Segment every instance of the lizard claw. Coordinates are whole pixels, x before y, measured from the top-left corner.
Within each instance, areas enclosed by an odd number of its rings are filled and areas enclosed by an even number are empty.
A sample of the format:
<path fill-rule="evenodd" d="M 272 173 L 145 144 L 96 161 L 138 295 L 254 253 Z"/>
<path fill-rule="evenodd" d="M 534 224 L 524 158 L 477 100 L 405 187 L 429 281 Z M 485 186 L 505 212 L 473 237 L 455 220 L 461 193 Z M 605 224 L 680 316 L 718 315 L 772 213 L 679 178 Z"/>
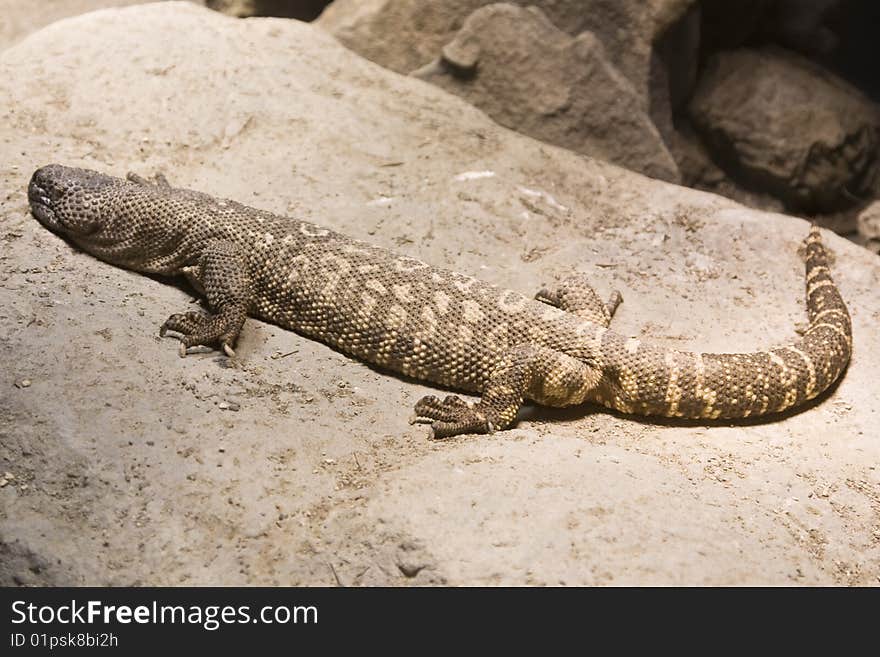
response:
<path fill-rule="evenodd" d="M 434 396 L 425 396 L 415 406 L 415 414 L 411 420 L 415 423 L 430 423 L 430 439 L 440 439 L 467 433 L 492 433 L 494 428 L 484 413 L 456 396 L 448 396 L 442 401 Z"/>
<path fill-rule="evenodd" d="M 176 336 L 180 341 L 179 356 L 186 356 L 188 348 L 198 346 L 209 346 L 219 347 L 230 359 L 236 355 L 232 346 L 244 320 L 244 313 L 229 315 L 222 312 L 217 314 L 209 314 L 193 311 L 185 313 L 171 315 L 160 328 L 159 334 L 163 337 L 170 331 L 181 335 Z"/>

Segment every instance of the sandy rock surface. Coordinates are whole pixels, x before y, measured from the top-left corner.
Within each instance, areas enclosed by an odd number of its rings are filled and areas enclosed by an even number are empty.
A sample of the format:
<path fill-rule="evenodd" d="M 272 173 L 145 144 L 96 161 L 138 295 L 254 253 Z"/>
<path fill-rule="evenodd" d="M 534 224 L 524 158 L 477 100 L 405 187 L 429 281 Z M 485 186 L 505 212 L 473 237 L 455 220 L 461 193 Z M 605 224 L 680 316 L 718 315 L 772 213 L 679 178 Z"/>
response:
<path fill-rule="evenodd" d="M 795 252 L 808 227 L 802 220 L 745 209 L 728 200 L 656 181 L 511 133 L 451 94 L 365 61 L 313 26 L 279 19 L 235 20 L 186 3 L 165 3 L 85 15 L 49 26 L 0 54 L 0 241 L 0 337 L 6 364 L 0 369 L 0 584 L 747 584 L 877 584 L 880 574 L 880 433 L 878 429 L 880 268 L 875 255 L 830 234 L 827 239 L 838 254 L 834 272 L 854 319 L 855 357 L 840 386 L 813 407 L 777 421 L 734 425 L 644 421 L 589 408 L 566 411 L 526 410 L 514 430 L 431 443 L 422 428 L 406 424 L 412 403 L 432 389 L 373 369 L 295 334 L 249 319 L 234 360 L 209 353 L 179 359 L 174 342 L 157 338 L 158 325 L 171 313 L 191 307 L 188 289 L 102 264 L 45 230 L 28 214 L 25 186 L 34 168 L 55 161 L 114 173 L 163 171 L 175 183 L 314 221 L 528 293 L 576 269 L 590 271 L 600 289 L 621 288 L 625 301 L 614 322 L 620 332 L 700 350 L 748 350 L 790 340 L 803 314 L 803 268 Z"/>

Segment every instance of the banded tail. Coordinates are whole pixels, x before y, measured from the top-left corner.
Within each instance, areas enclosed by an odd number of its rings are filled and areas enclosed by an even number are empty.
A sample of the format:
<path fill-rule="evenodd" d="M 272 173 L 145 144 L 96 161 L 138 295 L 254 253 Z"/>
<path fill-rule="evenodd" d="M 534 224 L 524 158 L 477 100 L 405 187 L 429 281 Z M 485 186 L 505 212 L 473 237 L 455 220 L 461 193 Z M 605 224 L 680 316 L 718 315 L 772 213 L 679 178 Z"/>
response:
<path fill-rule="evenodd" d="M 741 418 L 780 412 L 801 404 L 821 394 L 840 376 L 849 362 L 852 346 L 851 320 L 845 304 L 830 274 L 828 253 L 822 243 L 819 229 L 814 225 L 804 243 L 806 297 L 809 325 L 802 338 L 788 345 L 759 352 L 736 354 L 703 354 L 660 349 L 644 345 L 634 353 L 623 344 L 606 346 L 617 356 L 609 366 L 610 384 L 600 391 L 598 401 L 623 412 L 689 418 Z"/>

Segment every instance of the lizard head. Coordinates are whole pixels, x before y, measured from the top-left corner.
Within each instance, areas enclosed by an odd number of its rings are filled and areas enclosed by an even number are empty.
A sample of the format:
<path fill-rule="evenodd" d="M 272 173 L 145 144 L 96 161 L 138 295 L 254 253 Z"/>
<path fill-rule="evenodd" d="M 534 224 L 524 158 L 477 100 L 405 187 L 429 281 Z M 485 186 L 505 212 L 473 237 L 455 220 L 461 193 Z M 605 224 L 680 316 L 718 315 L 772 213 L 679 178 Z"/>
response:
<path fill-rule="evenodd" d="M 56 164 L 52 164 L 38 169 L 34 173 L 28 186 L 28 198 L 32 214 L 44 225 L 51 230 L 76 238 L 81 238 L 98 232 L 109 217 L 109 213 L 103 212 L 104 198 L 99 192 L 117 183 L 116 179 L 90 170 L 68 167 Z"/>

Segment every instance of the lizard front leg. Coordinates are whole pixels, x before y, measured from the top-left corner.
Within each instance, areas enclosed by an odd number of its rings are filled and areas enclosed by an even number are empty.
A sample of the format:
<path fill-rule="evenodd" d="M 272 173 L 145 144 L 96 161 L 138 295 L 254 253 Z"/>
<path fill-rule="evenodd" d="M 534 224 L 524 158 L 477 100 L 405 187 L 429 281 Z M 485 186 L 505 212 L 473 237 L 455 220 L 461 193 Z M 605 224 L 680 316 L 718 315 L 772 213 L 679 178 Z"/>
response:
<path fill-rule="evenodd" d="M 416 404 L 414 422 L 431 424 L 433 438 L 443 438 L 465 433 L 487 433 L 506 428 L 513 422 L 526 397 L 543 404 L 560 407 L 582 403 L 599 382 L 600 372 L 580 360 L 548 348 L 521 344 L 506 355 L 492 373 L 481 399 L 477 404 L 471 405 L 455 396 L 448 396 L 442 401 L 433 396 L 424 397 Z"/>
<path fill-rule="evenodd" d="M 585 275 L 580 273 L 568 277 L 558 286 L 553 290 L 543 289 L 536 295 L 535 299 L 576 315 L 586 320 L 608 327 L 615 312 L 623 299 L 619 291 L 615 290 L 606 303 L 601 300 Z"/>
<path fill-rule="evenodd" d="M 160 173 L 156 173 L 152 182 L 133 172 L 128 172 L 126 177 L 128 181 L 144 186 L 155 186 L 161 189 L 170 190 L 171 186 L 164 174 Z"/>
<path fill-rule="evenodd" d="M 211 240 L 205 247 L 197 265 L 190 274 L 204 291 L 213 313 L 191 312 L 171 315 L 160 328 L 160 335 L 164 337 L 168 330 L 180 334 L 180 355 L 185 356 L 188 348 L 196 345 L 217 346 L 230 356 L 234 356 L 233 347 L 252 304 L 252 282 L 244 251 L 237 244 L 220 240 Z"/>

